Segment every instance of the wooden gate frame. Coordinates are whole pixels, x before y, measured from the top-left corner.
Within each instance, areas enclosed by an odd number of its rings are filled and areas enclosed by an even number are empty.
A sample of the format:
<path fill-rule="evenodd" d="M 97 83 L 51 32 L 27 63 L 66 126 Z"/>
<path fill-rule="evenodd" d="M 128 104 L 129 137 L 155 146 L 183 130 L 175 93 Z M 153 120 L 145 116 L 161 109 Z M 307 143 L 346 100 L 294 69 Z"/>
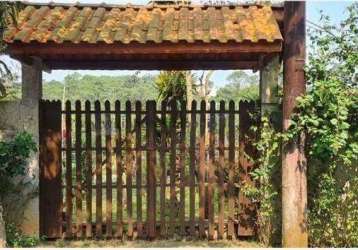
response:
<path fill-rule="evenodd" d="M 73 203 L 81 204 L 82 200 L 77 182 L 82 178 L 81 165 L 76 164 L 76 186 L 72 186 L 72 150 L 75 149 L 75 162 L 79 161 L 81 152 L 92 155 L 90 117 L 86 116 L 94 111 L 95 123 L 95 134 L 101 138 L 100 125 L 101 119 L 100 114 L 104 115 L 106 126 L 106 142 L 105 151 L 108 159 L 112 159 L 111 130 L 110 114 L 115 112 L 115 128 L 120 130 L 119 114 L 125 114 L 126 121 L 125 130 L 127 139 L 132 128 L 131 115 L 136 116 L 136 122 L 141 122 L 142 111 L 140 102 L 135 102 L 136 110 L 131 110 L 131 102 L 127 101 L 124 111 L 120 111 L 120 103 L 115 101 L 115 111 L 110 110 L 110 103 L 106 100 L 104 110 L 100 110 L 100 101 L 93 102 L 95 110 L 91 112 L 89 100 L 85 102 L 85 110 L 82 110 L 80 101 L 75 101 L 75 110 L 71 109 L 71 103 L 67 100 L 64 111 L 60 101 L 49 101 L 41 100 L 40 105 L 40 194 L 40 234 L 48 239 L 65 237 L 69 238 L 78 237 L 92 237 L 92 223 L 87 224 L 85 234 L 80 230 L 75 235 L 72 229 L 74 223 L 72 217 Z M 219 166 L 224 167 L 225 141 L 225 121 L 224 114 L 228 115 L 229 138 L 234 138 L 235 114 L 238 114 L 239 128 L 239 161 L 229 168 L 228 193 L 232 192 L 234 188 L 234 170 L 238 164 L 240 171 L 238 175 L 240 183 L 251 183 L 249 173 L 255 165 L 251 160 L 255 158 L 257 154 L 253 144 L 258 136 L 251 130 L 251 126 L 259 123 L 254 118 L 253 114 L 257 114 L 257 103 L 243 101 L 239 103 L 239 111 L 235 110 L 234 101 L 229 102 L 229 109 L 225 110 L 225 102 L 221 100 L 219 111 L 215 107 L 215 102 L 211 101 L 209 110 L 205 102 L 201 102 L 200 110 L 196 110 L 196 100 L 192 105 L 193 110 L 187 110 L 185 103 L 184 109 L 179 111 L 175 102 L 170 106 L 172 111 L 167 114 L 167 104 L 163 102 L 161 111 L 156 111 L 156 101 L 147 101 L 145 110 L 146 118 L 146 144 L 145 149 L 135 150 L 135 157 L 141 157 L 141 152 L 147 152 L 147 213 L 146 230 L 148 239 L 158 238 L 156 226 L 156 191 L 157 183 L 155 175 L 156 167 L 166 169 L 162 164 L 157 165 L 156 152 L 162 154 L 161 146 L 156 145 L 154 136 L 157 113 L 164 115 L 169 114 L 180 119 L 180 130 L 185 132 L 178 139 L 174 129 L 175 147 L 171 146 L 171 168 L 176 165 L 176 152 L 178 143 L 181 159 L 184 145 L 187 115 L 192 117 L 190 131 L 196 132 L 196 116 L 200 115 L 200 146 L 198 164 L 193 163 L 195 159 L 195 134 L 190 133 L 190 144 L 187 148 L 190 162 L 190 171 L 195 171 L 195 165 L 199 174 L 199 179 L 204 177 L 206 164 L 209 170 L 207 197 L 201 196 L 200 201 L 199 220 L 203 220 L 207 214 L 209 220 L 208 239 L 214 239 L 214 202 L 212 194 L 214 190 L 213 172 L 216 146 L 214 131 L 216 122 L 210 122 L 209 128 L 209 149 L 202 140 L 205 134 L 206 115 L 210 115 L 210 121 L 216 121 L 215 114 L 219 113 Z M 255 232 L 256 211 L 254 205 L 241 191 L 239 195 L 238 236 L 253 236 Z M 118 226 L 115 235 L 112 234 L 112 205 L 106 212 L 106 237 L 122 237 L 122 216 L 117 217 Z M 227 238 L 232 239 L 236 238 L 234 227 L 234 208 L 233 192 L 228 199 L 229 212 Z M 106 197 L 110 197 L 112 202 L 112 172 L 111 161 L 106 160 Z M 102 237 L 103 216 L 96 213 L 96 222 L 95 233 L 96 237 Z M 218 239 L 222 239 L 224 234 L 224 209 L 219 212 L 218 233 Z M 234 139 L 229 139 L 228 152 L 229 162 L 234 163 L 236 147 Z M 82 126 L 81 115 L 85 115 L 85 123 L 86 145 L 83 150 L 80 143 Z M 87 215 L 91 221 L 92 193 L 85 195 Z M 138 238 L 142 238 L 143 223 L 141 213 L 137 212 Z M 174 207 L 170 208 L 169 235 L 173 235 L 176 225 L 172 222 Z M 118 187 L 117 206 L 121 206 L 123 189 L 121 182 L 117 182 Z M 132 197 L 132 177 L 127 175 L 127 195 Z M 63 213 L 63 200 L 62 193 L 64 180 L 66 184 L 66 213 Z M 135 126 L 136 142 L 136 147 L 142 147 L 139 135 L 141 126 Z M 163 230 L 164 208 L 161 206 L 160 231 L 160 235 L 167 237 Z M 92 180 L 85 173 L 86 183 L 84 189 L 88 192 L 92 190 Z M 102 195 L 98 196 L 98 189 L 96 195 L 96 209 L 102 211 Z M 199 225 L 199 237 L 206 238 L 204 220 Z M 65 150 L 66 156 L 65 165 L 62 161 L 62 140 L 65 136 L 66 142 Z M 127 152 L 126 156 L 121 163 L 116 156 L 116 164 L 128 165 L 127 161 L 133 158 Z M 96 155 L 103 153 L 101 140 L 96 139 Z M 181 234 L 184 235 L 185 225 L 184 214 L 180 214 Z M 129 239 L 133 238 L 133 223 L 128 223 L 129 227 L 126 234 Z M 82 204 L 76 213 L 77 222 L 82 220 Z M 119 135 L 116 140 L 116 153 L 117 155 L 122 140 Z M 204 179 L 198 182 L 202 192 L 206 192 Z M 140 197 L 141 184 L 137 182 L 137 198 Z M 93 164 L 86 158 L 84 166 L 86 169 Z M 190 209 L 190 221 L 194 221 L 194 209 Z M 66 129 L 62 127 L 62 117 L 63 113 L 65 117 Z M 102 186 L 102 181 L 96 177 L 96 186 Z M 72 130 L 71 115 L 75 116 L 75 124 Z M 184 191 L 185 185 L 181 180 L 180 187 L 180 192 Z M 205 149 L 208 149 L 209 161 L 205 160 Z M 184 201 L 185 193 L 180 193 L 180 202 Z M 125 140 L 127 149 L 131 147 L 130 140 Z M 193 236 L 195 231 L 192 224 L 189 228 Z M 160 178 L 161 187 L 166 186 L 165 182 Z M 78 192 L 74 202 L 72 192 Z M 73 134 L 77 138 L 72 146 Z M 219 187 L 218 192 L 224 191 L 223 187 Z M 102 157 L 94 163 L 102 162 Z M 171 189 L 177 185 L 170 183 Z M 185 170 L 181 162 L 181 171 Z M 124 169 L 117 165 L 115 169 Z M 62 168 L 66 170 L 62 176 Z M 220 200 L 222 208 L 224 200 Z M 169 131 L 169 137 L 174 135 Z M 117 212 L 123 213 L 121 208 Z M 63 233 L 63 226 L 67 227 Z M 136 204 L 141 207 L 141 202 Z M 164 204 L 161 200 L 160 206 Z"/>
<path fill-rule="evenodd" d="M 40 181 L 39 185 L 40 197 L 40 235 L 45 235 L 49 238 L 57 238 L 61 233 L 61 206 L 62 202 L 61 187 L 61 154 L 62 141 L 61 120 L 61 102 L 57 101 L 50 102 L 40 101 L 40 122 L 39 126 L 40 144 Z"/>

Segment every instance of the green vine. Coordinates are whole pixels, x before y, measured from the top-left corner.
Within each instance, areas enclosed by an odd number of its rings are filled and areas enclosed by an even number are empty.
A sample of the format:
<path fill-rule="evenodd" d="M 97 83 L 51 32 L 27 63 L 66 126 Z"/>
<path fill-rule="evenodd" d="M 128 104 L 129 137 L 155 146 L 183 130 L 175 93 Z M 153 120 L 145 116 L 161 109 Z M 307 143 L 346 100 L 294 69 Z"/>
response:
<path fill-rule="evenodd" d="M 281 229 L 280 224 L 281 219 L 280 214 L 280 185 L 281 181 L 280 170 L 280 162 L 281 134 L 277 128 L 273 124 L 271 117 L 274 116 L 268 113 L 262 114 L 260 128 L 253 127 L 254 130 L 260 129 L 260 137 L 254 145 L 258 152 L 258 157 L 255 162 L 257 167 L 253 169 L 250 174 L 254 182 L 252 185 L 246 183 L 243 189 L 244 193 L 252 200 L 256 207 L 257 211 L 257 228 L 259 241 L 266 246 L 279 245 L 280 243 L 280 233 Z"/>

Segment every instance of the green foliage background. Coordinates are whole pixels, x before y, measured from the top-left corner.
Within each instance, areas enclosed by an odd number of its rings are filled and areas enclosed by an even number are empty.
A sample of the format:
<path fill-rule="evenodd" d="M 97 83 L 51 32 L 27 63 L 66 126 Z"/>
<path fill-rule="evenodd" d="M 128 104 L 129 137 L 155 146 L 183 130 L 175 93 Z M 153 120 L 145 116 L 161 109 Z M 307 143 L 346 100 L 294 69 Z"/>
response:
<path fill-rule="evenodd" d="M 281 187 L 277 178 L 280 169 L 279 152 L 279 145 L 287 140 L 296 139 L 304 133 L 306 139 L 305 144 L 308 172 L 308 219 L 309 241 L 310 246 L 319 247 L 358 247 L 358 241 L 358 90 L 357 86 L 358 60 L 358 3 L 354 3 L 347 9 L 348 17 L 338 26 L 332 25 L 328 17 L 323 15 L 321 19 L 322 27 L 318 30 L 309 30 L 311 44 L 308 64 L 306 68 L 306 77 L 308 86 L 306 95 L 298 98 L 297 113 L 292 118 L 292 125 L 287 132 L 281 133 L 278 127 L 273 126 L 273 114 L 263 114 L 262 119 L 260 139 L 256 144 L 260 157 L 257 161 L 258 166 L 251 174 L 257 185 L 244 187 L 244 190 L 258 206 L 258 227 L 260 240 L 266 245 L 274 245 L 280 237 L 275 237 L 280 230 L 277 214 L 279 210 L 280 194 Z"/>

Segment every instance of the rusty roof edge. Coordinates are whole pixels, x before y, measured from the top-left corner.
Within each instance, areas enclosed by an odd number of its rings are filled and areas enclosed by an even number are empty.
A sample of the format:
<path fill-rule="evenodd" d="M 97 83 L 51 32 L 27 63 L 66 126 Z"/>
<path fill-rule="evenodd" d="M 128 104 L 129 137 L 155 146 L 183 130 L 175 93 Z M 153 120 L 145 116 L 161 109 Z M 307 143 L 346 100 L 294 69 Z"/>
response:
<path fill-rule="evenodd" d="M 108 4 L 104 2 L 100 3 L 83 3 L 79 2 L 71 3 L 60 3 L 51 1 L 47 3 L 38 2 L 34 2 L 23 0 L 25 1 L 19 1 L 23 4 L 29 6 L 34 6 L 65 7 L 78 7 L 82 8 L 87 7 L 98 8 L 102 7 L 103 8 L 131 8 L 135 9 L 146 8 L 153 8 L 153 7 L 165 9 L 166 8 L 201 8 L 214 7 L 218 8 L 225 7 L 233 7 L 231 8 L 240 7 L 246 7 L 255 6 L 262 7 L 268 4 L 255 2 L 247 3 L 241 3 L 233 4 L 231 3 L 219 5 L 201 4 L 194 4 L 186 5 L 188 4 L 178 5 L 158 5 L 154 4 L 142 5 L 135 5 L 130 3 L 124 4 Z M 276 2 L 276 1 L 269 6 L 274 9 L 283 9 L 283 2 L 280 1 Z"/>

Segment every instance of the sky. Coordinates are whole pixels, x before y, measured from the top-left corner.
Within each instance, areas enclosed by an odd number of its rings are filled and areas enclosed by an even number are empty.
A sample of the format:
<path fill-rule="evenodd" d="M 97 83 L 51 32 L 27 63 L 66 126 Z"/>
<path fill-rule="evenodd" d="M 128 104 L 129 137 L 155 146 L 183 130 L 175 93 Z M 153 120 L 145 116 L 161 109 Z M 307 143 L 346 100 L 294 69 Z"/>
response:
<path fill-rule="evenodd" d="M 326 14 L 331 17 L 331 19 L 334 23 L 338 23 L 346 16 L 345 9 L 348 6 L 353 2 L 351 1 L 307 1 L 306 8 L 306 18 L 310 21 L 319 24 L 320 10 L 321 10 Z M 97 3 L 104 2 L 110 4 L 125 4 L 129 3 L 134 4 L 146 4 L 149 0 L 104 0 L 100 1 L 90 0 L 53 0 L 53 2 L 60 3 L 72 3 L 76 2 L 87 3 Z M 45 81 L 55 80 L 62 81 L 65 76 L 76 71 L 62 70 L 54 70 L 49 73 L 44 72 L 43 77 Z M 213 82 L 216 89 L 226 84 L 227 82 L 226 77 L 233 71 L 215 71 L 212 77 Z M 78 72 L 82 74 L 103 75 L 116 75 L 133 73 L 129 71 L 110 71 L 78 70 Z M 10 65 L 14 70 L 19 71 L 20 67 L 19 63 L 16 61 L 8 58 L 4 59 L 9 62 Z M 30 2 L 38 2 L 45 3 L 49 1 L 41 0 L 33 0 Z M 143 71 L 142 74 L 148 73 L 153 74 L 157 74 L 157 71 L 151 71 L 149 72 Z M 193 2 L 200 3 L 200 0 L 192 0 Z"/>

